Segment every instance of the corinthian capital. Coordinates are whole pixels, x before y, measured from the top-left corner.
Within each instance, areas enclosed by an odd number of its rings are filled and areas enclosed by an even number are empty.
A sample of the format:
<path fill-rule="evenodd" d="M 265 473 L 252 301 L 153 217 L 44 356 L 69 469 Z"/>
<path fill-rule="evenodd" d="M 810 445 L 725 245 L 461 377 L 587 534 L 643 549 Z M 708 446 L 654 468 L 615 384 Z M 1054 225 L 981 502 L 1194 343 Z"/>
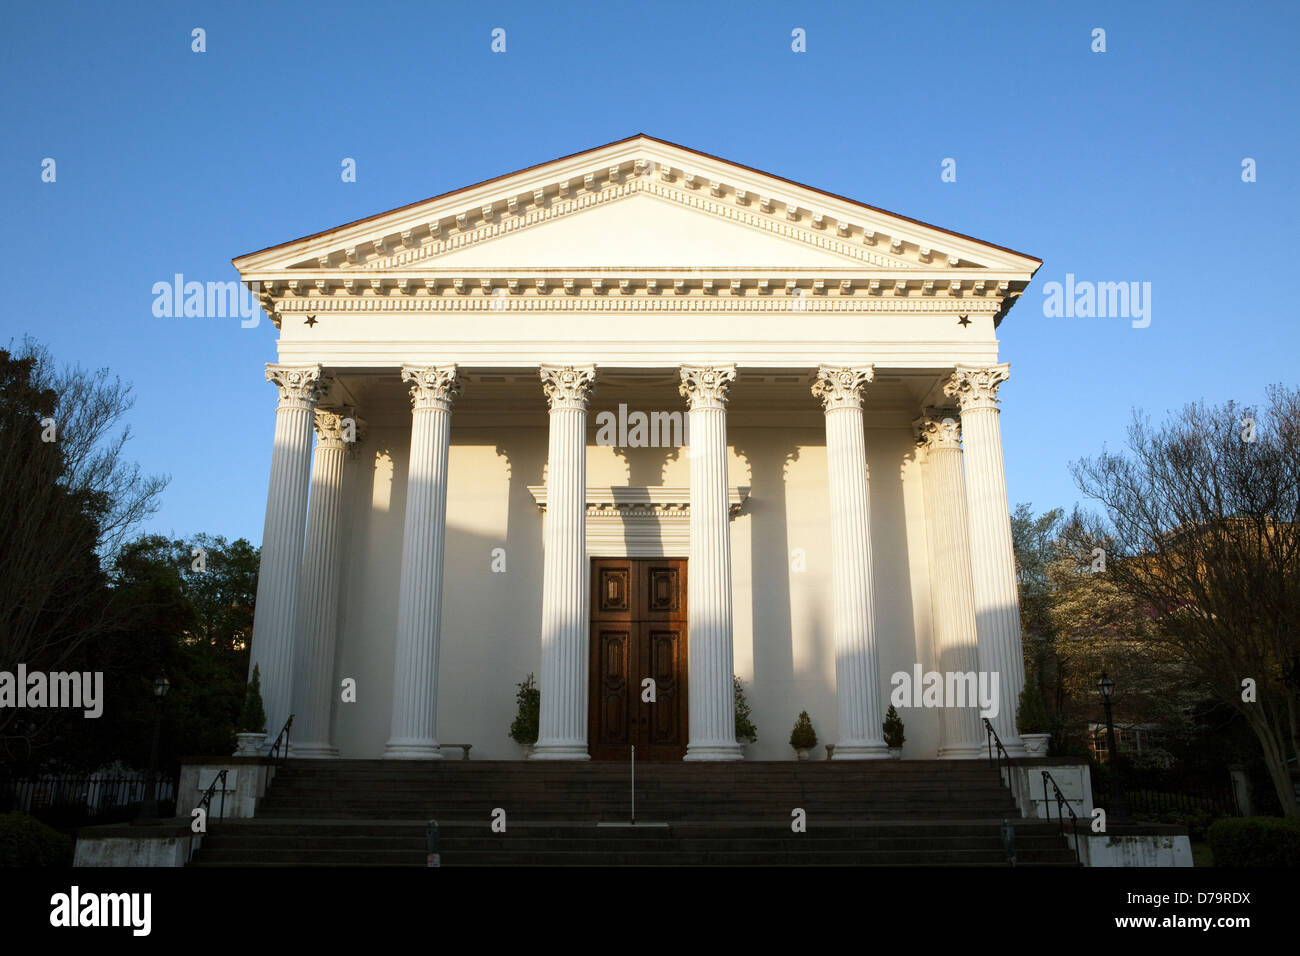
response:
<path fill-rule="evenodd" d="M 595 366 L 563 366 L 541 365 L 539 371 L 542 385 L 550 410 L 566 408 L 580 410 L 586 410 L 588 402 L 594 390 L 595 378 Z"/>
<path fill-rule="evenodd" d="M 861 408 L 864 388 L 873 380 L 873 365 L 855 367 L 823 366 L 818 368 L 811 390 L 813 395 L 821 400 L 825 411 L 844 408 Z"/>
<path fill-rule="evenodd" d="M 1009 363 L 996 366 L 976 367 L 958 365 L 950 380 L 944 386 L 944 394 L 956 400 L 963 412 L 974 409 L 989 408 L 996 409 L 998 404 L 997 393 L 999 387 L 1009 376 Z"/>
<path fill-rule="evenodd" d="M 923 414 L 914 424 L 918 444 L 929 450 L 961 450 L 961 430 L 958 410 L 954 408 L 932 408 L 926 408 Z"/>
<path fill-rule="evenodd" d="M 265 374 L 266 379 L 276 385 L 279 393 L 279 407 L 312 409 L 319 398 L 322 370 L 321 366 L 282 366 L 267 363 Z"/>
<path fill-rule="evenodd" d="M 679 387 L 680 394 L 687 399 L 690 408 L 726 408 L 730 388 L 736 377 L 736 368 L 733 364 L 725 366 L 680 366 L 681 381 Z"/>
<path fill-rule="evenodd" d="M 356 445 L 362 438 L 365 428 L 364 420 L 357 418 L 353 411 L 341 409 L 323 409 L 318 407 L 314 414 L 314 427 L 319 446 L 324 446 L 354 451 Z"/>
<path fill-rule="evenodd" d="M 433 367 L 404 365 L 401 370 L 401 381 L 410 383 L 410 392 L 413 409 L 435 409 L 450 411 L 455 401 L 463 392 L 463 383 L 458 379 L 457 366 L 453 365 Z"/>

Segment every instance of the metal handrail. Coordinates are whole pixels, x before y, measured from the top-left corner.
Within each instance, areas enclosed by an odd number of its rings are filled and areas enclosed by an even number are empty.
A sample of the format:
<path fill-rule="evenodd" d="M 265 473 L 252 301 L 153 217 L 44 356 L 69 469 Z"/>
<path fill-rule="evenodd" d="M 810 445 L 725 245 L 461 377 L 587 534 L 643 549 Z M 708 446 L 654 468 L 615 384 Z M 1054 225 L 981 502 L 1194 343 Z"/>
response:
<path fill-rule="evenodd" d="M 1011 759 L 1010 754 L 1006 751 L 988 718 L 982 718 L 986 731 L 986 738 L 990 760 L 995 760 L 995 765 L 1001 779 L 1003 761 L 1005 760 L 1009 768 Z"/>
<path fill-rule="evenodd" d="M 1009 787 L 1011 783 L 1009 772 L 1005 778 L 1002 771 L 1003 759 L 1010 769 L 1010 757 L 992 726 L 988 718 L 982 718 L 986 731 L 986 739 L 990 760 L 994 760 L 1000 779 Z M 1004 820 L 1002 833 L 1004 849 L 1007 855 L 1009 865 L 1015 867 L 1014 830 L 1010 826 L 1009 821 Z"/>
<path fill-rule="evenodd" d="M 219 782 L 221 785 L 220 818 L 224 818 L 224 794 L 226 790 L 226 782 L 228 770 L 223 768 L 218 772 L 200 800 L 197 809 L 204 810 L 204 818 L 205 834 L 212 798 Z M 194 853 L 193 838 L 194 834 L 192 830 L 190 838 L 190 848 L 188 858 L 192 860 Z"/>
<path fill-rule="evenodd" d="M 268 754 L 268 758 L 273 764 L 278 760 L 282 763 L 288 758 L 290 730 L 295 716 L 291 714 L 270 750 Z M 282 743 L 284 749 L 283 756 L 279 754 Z"/>
<path fill-rule="evenodd" d="M 1057 805 L 1058 833 L 1063 835 L 1063 822 L 1062 807 L 1068 812 L 1072 822 L 1072 835 L 1074 839 L 1074 848 L 1076 856 L 1076 863 L 1081 862 L 1079 847 L 1079 839 L 1077 829 L 1077 816 L 1048 770 L 1041 770 L 1043 780 L 1044 792 L 1044 801 L 1046 805 L 1048 821 L 1051 819 L 1051 805 L 1047 791 L 1047 786 L 1050 781 L 1054 793 Z"/>

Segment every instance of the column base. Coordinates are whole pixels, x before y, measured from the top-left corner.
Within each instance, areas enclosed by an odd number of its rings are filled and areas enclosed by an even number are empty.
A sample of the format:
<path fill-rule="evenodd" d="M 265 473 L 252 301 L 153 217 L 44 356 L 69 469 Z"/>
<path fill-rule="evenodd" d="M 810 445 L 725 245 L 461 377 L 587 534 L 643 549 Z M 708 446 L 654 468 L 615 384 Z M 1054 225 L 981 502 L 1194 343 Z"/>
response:
<path fill-rule="evenodd" d="M 324 743 L 316 743 L 296 744 L 291 742 L 289 748 L 289 756 L 295 758 L 318 759 L 337 759 L 339 755 L 337 747 Z"/>
<path fill-rule="evenodd" d="M 585 744 L 571 743 L 548 743 L 544 744 L 539 742 L 534 747 L 528 758 L 530 760 L 555 760 L 588 761 L 590 757 Z"/>
<path fill-rule="evenodd" d="M 835 761 L 844 760 L 859 760 L 890 759 L 890 752 L 883 741 L 872 742 L 866 741 L 864 742 L 841 742 L 834 745 L 834 751 L 831 759 Z"/>
<path fill-rule="evenodd" d="M 440 760 L 444 758 L 443 757 L 436 742 L 418 738 L 392 739 L 386 745 L 383 757 L 387 759 Z"/>
<path fill-rule="evenodd" d="M 937 759 L 954 760 L 964 760 L 987 759 L 988 753 L 986 746 L 982 744 L 973 744 L 969 745 L 956 745 L 939 749 Z"/>
<path fill-rule="evenodd" d="M 735 743 L 729 744 L 689 744 L 683 761 L 742 761 L 744 757 L 741 747 Z"/>

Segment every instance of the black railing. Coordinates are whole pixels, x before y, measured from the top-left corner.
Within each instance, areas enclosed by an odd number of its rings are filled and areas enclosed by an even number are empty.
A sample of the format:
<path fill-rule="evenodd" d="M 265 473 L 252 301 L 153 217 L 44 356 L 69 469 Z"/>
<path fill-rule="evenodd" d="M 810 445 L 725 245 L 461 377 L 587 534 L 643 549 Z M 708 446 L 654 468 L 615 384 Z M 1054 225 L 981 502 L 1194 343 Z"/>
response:
<path fill-rule="evenodd" d="M 1010 788 L 1012 784 L 1010 777 L 1010 756 L 1003 746 L 988 718 L 982 718 L 986 731 L 986 740 L 988 747 L 989 759 L 993 761 L 1001 781 Z M 1010 866 L 1015 867 L 1014 830 L 1011 826 L 1009 820 L 1003 820 L 1002 832 L 1003 847 Z M 1005 761 L 1007 772 L 1006 776 L 1003 775 L 1003 765 Z"/>
<path fill-rule="evenodd" d="M 22 811 L 56 828 L 73 828 L 84 825 L 123 822 L 136 818 L 145 802 L 151 785 L 150 774 L 142 772 L 126 774 L 52 774 L 6 781 L 0 786 L 0 812 Z M 159 776 L 152 784 L 161 817 L 169 817 L 175 814 L 176 779 Z"/>
<path fill-rule="evenodd" d="M 1064 835 L 1063 818 L 1062 810 L 1068 813 L 1072 823 L 1071 829 L 1076 857 L 1076 863 L 1081 862 L 1079 847 L 1079 837 L 1077 827 L 1077 817 L 1067 798 L 1063 794 L 1048 770 L 1042 770 L 1045 806 L 1047 811 L 1047 819 L 1051 821 L 1051 802 L 1047 790 L 1049 782 L 1053 791 L 1057 807 L 1058 833 Z"/>
<path fill-rule="evenodd" d="M 277 737 L 268 754 L 269 762 L 283 764 L 287 760 L 290 740 L 290 732 L 294 717 L 291 713 L 283 728 Z"/>
<path fill-rule="evenodd" d="M 1001 778 L 1010 786 L 1010 779 L 1002 777 L 1003 766 L 1004 762 L 1009 770 L 1011 757 L 1003 746 L 988 718 L 982 718 L 986 731 L 986 739 L 988 746 L 989 759 L 995 762 L 995 766 Z"/>
<path fill-rule="evenodd" d="M 203 809 L 204 832 L 205 834 L 210 817 L 211 802 L 219 783 L 221 796 L 219 818 L 224 818 L 224 797 L 228 770 L 223 768 L 214 777 L 212 783 L 208 786 L 199 802 L 197 809 Z M 188 859 L 192 859 L 195 851 L 193 844 L 194 831 L 191 831 Z"/>

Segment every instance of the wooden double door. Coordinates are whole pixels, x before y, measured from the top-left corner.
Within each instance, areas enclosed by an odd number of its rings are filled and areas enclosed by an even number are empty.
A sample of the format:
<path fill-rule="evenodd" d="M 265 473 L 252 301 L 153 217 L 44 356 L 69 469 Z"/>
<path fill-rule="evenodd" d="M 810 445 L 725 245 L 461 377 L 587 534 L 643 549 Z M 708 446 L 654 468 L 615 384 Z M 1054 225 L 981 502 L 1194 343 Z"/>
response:
<path fill-rule="evenodd" d="M 597 558 L 592 560 L 589 747 L 591 759 L 628 760 L 631 746 L 635 744 L 637 760 L 680 760 L 685 754 L 688 738 L 686 559 Z M 646 701 L 645 678 L 652 678 L 654 701 Z"/>

